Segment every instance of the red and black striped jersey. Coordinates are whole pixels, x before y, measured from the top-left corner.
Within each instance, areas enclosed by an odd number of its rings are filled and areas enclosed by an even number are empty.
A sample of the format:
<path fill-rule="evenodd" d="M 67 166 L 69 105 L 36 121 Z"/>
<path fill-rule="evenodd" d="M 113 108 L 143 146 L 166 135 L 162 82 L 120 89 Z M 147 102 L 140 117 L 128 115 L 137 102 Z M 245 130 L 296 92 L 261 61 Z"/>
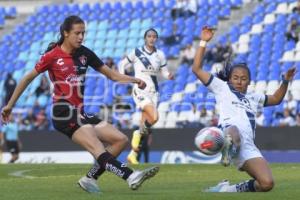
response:
<path fill-rule="evenodd" d="M 57 46 L 51 50 L 43 55 L 35 67 L 35 68 L 39 74 L 48 70 L 49 76 L 54 86 L 53 102 L 57 102 L 59 100 L 66 100 L 71 104 L 76 107 L 81 107 L 83 102 L 85 76 L 88 66 L 90 66 L 98 71 L 104 64 L 101 59 L 99 59 L 95 53 L 83 45 L 72 54 L 69 54 L 63 51 L 60 46 Z"/>

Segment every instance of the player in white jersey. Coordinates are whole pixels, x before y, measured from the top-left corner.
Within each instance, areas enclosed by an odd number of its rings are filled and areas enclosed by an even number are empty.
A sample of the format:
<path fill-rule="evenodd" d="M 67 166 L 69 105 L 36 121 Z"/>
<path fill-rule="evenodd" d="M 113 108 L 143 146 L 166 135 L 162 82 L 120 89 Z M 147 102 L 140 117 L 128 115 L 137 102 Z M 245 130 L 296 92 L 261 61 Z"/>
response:
<path fill-rule="evenodd" d="M 283 76 L 281 86 L 275 91 L 273 95 L 268 95 L 252 93 L 247 93 L 247 88 L 250 82 L 250 71 L 246 64 L 242 63 L 232 65 L 226 65 L 224 69 L 215 76 L 212 75 L 202 69 L 202 63 L 206 45 L 211 39 L 214 33 L 212 28 L 204 27 L 201 33 L 201 40 L 194 59 L 193 71 L 200 81 L 210 89 L 215 95 L 217 104 L 219 104 L 220 112 L 220 119 L 219 124 L 225 134 L 225 145 L 222 151 L 222 157 L 221 161 L 224 166 L 228 166 L 232 160 L 240 170 L 246 171 L 253 179 L 233 185 L 229 185 L 229 181 L 223 181 L 217 185 L 204 191 L 211 192 L 265 192 L 270 190 L 274 187 L 274 182 L 271 170 L 259 150 L 254 144 L 255 132 L 255 115 L 258 109 L 264 106 L 268 106 L 280 104 L 286 93 L 289 81 L 293 79 L 296 69 L 291 67 Z"/>
<path fill-rule="evenodd" d="M 158 38 L 158 32 L 152 28 L 145 31 L 144 36 L 145 43 L 144 46 L 135 49 L 127 55 L 127 57 L 121 61 L 120 68 L 121 73 L 124 73 L 125 69 L 129 67 L 134 67 L 135 76 L 143 80 L 146 84 L 146 88 L 142 90 L 134 86 L 132 92 L 133 98 L 136 104 L 142 111 L 141 121 L 139 130 L 134 131 L 131 143 L 132 149 L 127 158 L 129 163 L 138 164 L 137 156 L 143 135 L 148 134 L 152 125 L 153 125 L 157 122 L 159 117 L 157 109 L 158 97 L 159 98 L 157 77 L 160 72 L 164 78 L 169 79 L 173 79 L 173 74 L 168 71 L 167 66 L 167 62 L 164 53 L 155 47 L 155 44 Z"/>

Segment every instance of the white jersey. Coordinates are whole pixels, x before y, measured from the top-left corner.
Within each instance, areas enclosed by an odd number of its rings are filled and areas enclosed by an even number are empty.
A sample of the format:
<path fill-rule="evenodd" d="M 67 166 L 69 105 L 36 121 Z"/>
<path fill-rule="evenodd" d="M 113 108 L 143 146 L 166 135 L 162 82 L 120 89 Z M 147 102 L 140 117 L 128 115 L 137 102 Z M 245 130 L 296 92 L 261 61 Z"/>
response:
<path fill-rule="evenodd" d="M 158 90 L 158 86 L 157 77 L 158 73 L 160 73 L 163 68 L 168 69 L 166 68 L 167 62 L 165 56 L 163 52 L 157 49 L 156 49 L 151 53 L 147 50 L 145 46 L 139 48 L 137 48 L 131 52 L 127 55 L 127 62 L 126 60 L 122 63 L 120 67 L 124 69 L 129 63 L 134 68 L 135 76 L 135 77 L 140 79 L 144 81 L 147 85 L 145 89 L 143 90 L 146 92 L 157 92 Z M 136 85 L 135 83 L 134 88 L 135 89 L 139 90 L 137 84 Z"/>
<path fill-rule="evenodd" d="M 224 128 L 230 125 L 236 125 L 241 131 L 244 136 L 249 138 L 254 139 L 255 135 L 255 127 L 256 129 L 255 117 L 258 110 L 262 108 L 265 104 L 267 100 L 267 96 L 263 94 L 254 93 L 252 92 L 243 94 L 235 90 L 232 86 L 218 78 L 211 75 L 210 79 L 206 85 L 215 95 L 216 101 L 219 106 L 219 125 Z"/>

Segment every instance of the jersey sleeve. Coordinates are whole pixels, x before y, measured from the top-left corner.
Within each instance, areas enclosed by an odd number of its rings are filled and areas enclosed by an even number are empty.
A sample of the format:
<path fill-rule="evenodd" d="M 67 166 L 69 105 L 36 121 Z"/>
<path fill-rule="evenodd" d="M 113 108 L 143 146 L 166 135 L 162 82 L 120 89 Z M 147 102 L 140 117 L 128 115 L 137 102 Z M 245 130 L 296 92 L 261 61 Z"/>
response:
<path fill-rule="evenodd" d="M 159 51 L 158 53 L 161 63 L 160 68 L 168 66 L 167 65 L 167 61 L 165 55 L 162 51 Z"/>
<path fill-rule="evenodd" d="M 255 98 L 258 103 L 259 108 L 266 107 L 267 105 L 267 99 L 268 99 L 267 95 L 258 93 L 255 93 Z"/>
<path fill-rule="evenodd" d="M 208 81 L 205 85 L 207 88 L 215 94 L 219 94 L 225 91 L 224 89 L 227 85 L 227 83 L 216 77 L 212 75 L 211 75 Z"/>
<path fill-rule="evenodd" d="M 7 130 L 6 126 L 2 126 L 1 131 L 3 134 L 6 134 L 6 128 Z"/>
<path fill-rule="evenodd" d="M 103 66 L 104 64 L 102 60 L 92 51 L 90 49 L 86 48 L 87 50 L 87 64 L 93 68 L 93 69 L 97 70 Z"/>
<path fill-rule="evenodd" d="M 129 63 L 133 63 L 135 60 L 135 56 L 136 58 L 135 54 L 135 50 L 131 51 L 126 57 L 126 59 L 127 59 Z"/>
<path fill-rule="evenodd" d="M 42 73 L 49 69 L 49 66 L 50 68 L 52 61 L 52 57 L 51 59 L 50 53 L 47 53 L 43 55 L 40 59 L 35 66 L 35 68 L 38 73 Z"/>

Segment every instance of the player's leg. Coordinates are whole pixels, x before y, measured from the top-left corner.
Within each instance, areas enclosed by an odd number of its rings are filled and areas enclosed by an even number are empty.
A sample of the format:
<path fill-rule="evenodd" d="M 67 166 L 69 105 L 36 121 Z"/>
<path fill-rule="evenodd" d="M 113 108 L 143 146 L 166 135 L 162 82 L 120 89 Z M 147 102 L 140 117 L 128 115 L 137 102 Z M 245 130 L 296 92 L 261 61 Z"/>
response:
<path fill-rule="evenodd" d="M 144 135 L 146 135 L 150 133 L 151 131 L 150 129 L 152 125 L 153 125 L 157 122 L 159 117 L 158 112 L 154 104 L 148 104 L 144 106 L 142 113 L 142 117 L 141 121 L 140 130 L 138 131 L 134 131 L 133 136 L 131 142 L 132 149 L 127 158 L 128 162 L 132 164 L 137 164 L 139 163 L 137 157 L 139 150 L 139 148 L 144 138 Z"/>
<path fill-rule="evenodd" d="M 253 179 L 241 182 L 237 184 L 230 185 L 229 181 L 226 180 L 221 182 L 215 186 L 211 187 L 204 191 L 209 192 L 266 192 L 271 190 L 274 186 L 274 182 L 273 178 L 272 173 L 265 159 L 261 157 L 256 157 L 258 158 L 253 158 L 246 161 L 242 167 L 241 169 L 247 172 Z"/>
<path fill-rule="evenodd" d="M 127 136 L 126 136 L 117 129 L 115 128 L 110 124 L 104 121 L 102 121 L 95 126 L 96 133 L 99 140 L 108 144 L 106 147 L 106 151 L 107 151 L 116 158 L 123 151 L 127 144 L 128 140 Z M 96 180 L 105 172 L 105 169 L 101 168 L 100 167 L 98 163 L 96 162 L 89 171 L 86 176 L 90 178 L 92 178 Z"/>
<path fill-rule="evenodd" d="M 157 167 L 153 167 L 146 169 L 142 171 L 134 171 L 126 166 L 124 163 L 122 163 L 115 159 L 113 155 L 106 151 L 102 142 L 98 138 L 97 133 L 95 129 L 92 125 L 87 124 L 82 126 L 73 133 L 72 139 L 74 142 L 80 145 L 92 154 L 97 161 L 100 167 L 110 172 L 127 181 L 131 189 L 136 190 L 147 179 L 152 177 L 158 172 L 159 168 Z M 110 131 L 112 130 L 107 130 Z"/>
<path fill-rule="evenodd" d="M 12 157 L 11 161 L 13 161 L 10 163 L 13 163 L 19 159 L 19 155 L 20 149 L 19 142 L 17 141 L 13 141 L 13 146 Z"/>
<path fill-rule="evenodd" d="M 3 149 L 4 145 L 4 139 L 1 138 L 1 132 L 0 134 L 0 163 L 2 163 L 3 150 L 4 148 Z"/>
<path fill-rule="evenodd" d="M 12 154 L 11 161 L 10 159 L 9 163 L 15 163 L 16 160 L 18 160 L 19 156 L 17 153 L 12 153 L 11 156 Z"/>
<path fill-rule="evenodd" d="M 128 163 L 133 164 L 139 164 L 138 157 L 138 156 L 140 153 L 140 144 L 142 137 L 141 133 L 140 135 L 140 130 L 134 130 L 132 135 L 131 144 L 131 148 L 132 148 L 127 157 L 127 159 Z M 141 116 L 141 121 L 144 121 L 144 116 L 143 112 Z"/>
<path fill-rule="evenodd" d="M 142 112 L 143 117 L 142 120 L 144 121 L 141 121 L 140 132 L 143 136 L 143 134 L 148 134 L 151 127 L 158 121 L 159 117 L 158 112 L 155 105 L 151 104 L 145 105 Z"/>
<path fill-rule="evenodd" d="M 225 142 L 224 146 L 222 150 L 222 156 L 221 161 L 222 165 L 227 166 L 229 166 L 232 160 L 232 157 L 238 156 L 237 155 L 239 151 L 241 141 L 240 140 L 240 136 L 239 129 L 235 126 L 230 126 L 224 129 L 225 140 Z"/>
<path fill-rule="evenodd" d="M 264 158 L 260 157 L 258 158 L 254 158 L 246 161 L 242 168 L 245 171 L 252 177 L 254 178 L 253 183 L 253 184 L 255 191 L 260 192 L 266 192 L 271 190 L 274 186 L 274 181 L 271 170 L 267 162 Z"/>

